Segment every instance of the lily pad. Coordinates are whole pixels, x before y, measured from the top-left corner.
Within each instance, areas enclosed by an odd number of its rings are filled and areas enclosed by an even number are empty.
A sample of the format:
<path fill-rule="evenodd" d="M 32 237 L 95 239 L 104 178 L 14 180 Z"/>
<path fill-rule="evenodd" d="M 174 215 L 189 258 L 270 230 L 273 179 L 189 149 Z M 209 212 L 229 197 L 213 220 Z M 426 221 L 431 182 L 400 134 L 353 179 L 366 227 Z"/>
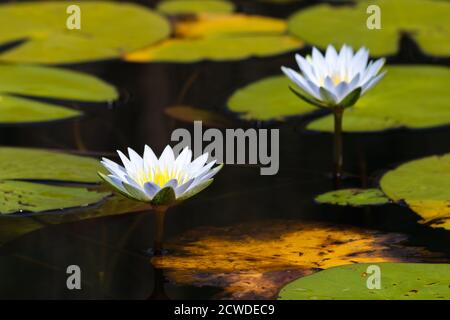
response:
<path fill-rule="evenodd" d="M 371 205 L 381 205 L 389 203 L 389 198 L 387 198 L 381 190 L 373 188 L 375 189 L 345 189 L 334 191 L 328 192 L 320 195 L 315 198 L 315 201 L 322 204 L 328 204 L 344 206 L 353 206 L 355 207 Z"/>
<path fill-rule="evenodd" d="M 450 264 L 429 264 L 407 263 L 375 263 L 380 268 L 381 284 L 381 289 L 368 289 L 367 282 L 373 271 L 367 272 L 369 266 L 374 265 L 365 263 L 341 266 L 325 270 L 306 277 L 301 278 L 290 283 L 279 292 L 279 299 L 284 300 L 368 300 L 446 300 L 450 299 Z"/>
<path fill-rule="evenodd" d="M 177 284 L 220 287 L 224 289 L 222 298 L 243 299 L 267 299 L 274 298 L 282 286 L 300 276 L 308 275 L 320 268 L 327 268 L 352 263 L 409 261 L 418 254 L 425 259 L 432 256 L 422 248 L 401 246 L 406 237 L 399 234 L 385 233 L 350 227 L 336 226 L 320 223 L 314 223 L 291 220 L 287 221 L 277 220 L 243 224 L 226 227 L 203 227 L 192 230 L 182 235 L 165 245 L 170 253 L 160 258 L 156 257 L 151 260 L 156 267 L 165 269 L 165 274 L 169 280 Z"/>
<path fill-rule="evenodd" d="M 115 88 L 95 77 L 77 72 L 46 67 L 15 65 L 0 65 L 0 124 L 5 125 L 54 121 L 80 116 L 82 112 L 64 107 L 49 103 L 37 101 L 31 98 L 46 98 L 84 102 L 109 102 L 117 99 L 118 94 Z"/>
<path fill-rule="evenodd" d="M 0 5 L 0 43 L 10 43 L 21 40 L 26 41 L 0 54 L 0 60 L 13 62 L 55 64 L 77 63 L 95 60 L 101 60 L 117 58 L 126 53 L 159 41 L 167 37 L 170 32 L 170 27 L 165 18 L 146 8 L 133 4 L 96 1 L 71 1 L 70 5 L 78 5 L 81 10 L 81 29 L 68 30 L 66 24 L 66 19 L 70 16 L 65 12 L 68 6 L 67 2 L 40 2 L 6 4 Z"/>
<path fill-rule="evenodd" d="M 104 171 L 98 160 L 91 158 L 37 149 L 20 148 L 0 147 L 0 180 L 38 180 L 85 183 L 97 183 L 101 181 L 97 174 L 98 171 Z"/>
<path fill-rule="evenodd" d="M 305 10 L 298 11 L 289 20 L 289 31 L 310 44 L 324 48 L 329 44 L 338 45 L 346 44 L 356 47 L 366 46 L 376 56 L 392 55 L 398 52 L 401 34 L 406 32 L 419 46 L 426 54 L 437 56 L 450 56 L 450 24 L 448 18 L 450 14 L 450 3 L 445 1 L 423 0 L 380 0 L 376 1 L 358 1 L 357 5 L 337 7 L 326 4 L 318 5 Z M 370 14 L 366 13 L 368 6 L 374 4 L 380 7 L 381 13 L 381 29 L 369 29 L 366 24 Z"/>
<path fill-rule="evenodd" d="M 166 0 L 168 1 L 163 1 L 158 4 L 157 9 L 160 12 L 171 15 L 176 14 L 187 14 L 210 13 L 230 13 L 234 11 L 234 5 L 232 2 L 221 0 Z"/>
<path fill-rule="evenodd" d="M 250 84 L 234 92 L 227 102 L 229 109 L 234 112 L 239 113 L 241 118 L 247 120 L 281 120 L 286 117 L 304 115 L 315 111 L 317 108 L 301 100 L 289 91 L 290 81 L 284 76 L 276 76 L 263 79 Z"/>
<path fill-rule="evenodd" d="M 450 153 L 442 156 L 432 156 L 408 162 L 387 173 L 381 178 L 380 183 L 381 188 L 386 195 L 394 201 L 398 202 L 405 203 L 415 212 L 423 218 L 420 222 L 436 228 L 442 228 L 450 230 Z"/>
<path fill-rule="evenodd" d="M 233 60 L 238 60 L 254 56 L 258 57 L 275 55 L 301 48 L 303 43 L 298 39 L 285 34 L 287 27 L 284 20 L 274 18 L 236 14 L 225 15 L 221 14 L 201 14 L 192 19 L 178 21 L 175 25 L 175 37 L 126 55 L 125 60 L 139 62 L 149 62 L 153 61 L 186 63 L 204 60 L 224 61 Z"/>
<path fill-rule="evenodd" d="M 400 128 L 421 129 L 450 125 L 450 96 L 448 92 L 448 83 L 450 83 L 450 69 L 445 67 L 425 66 L 418 66 L 391 66 L 387 68 L 387 75 L 378 85 L 362 97 L 353 107 L 346 110 L 343 119 L 343 129 L 347 132 L 373 132 Z M 317 109 L 295 96 L 289 89 L 290 82 L 282 76 L 265 78 L 235 92 L 228 101 L 228 106 L 231 111 L 241 113 L 241 118 L 248 119 L 267 120 L 309 115 Z M 332 116 L 330 115 L 313 121 L 308 125 L 307 129 L 320 131 L 333 132 L 334 126 Z"/>
<path fill-rule="evenodd" d="M 0 147 L 0 215 L 5 214 L 29 212 L 42 212 L 67 209 L 84 207 L 98 203 L 111 194 L 107 192 L 97 192 L 77 187 L 61 185 L 64 183 L 93 183 L 100 182 L 96 172 L 102 168 L 98 160 L 66 154 L 35 149 Z M 43 182 L 58 182 L 58 185 L 48 185 Z"/>
<path fill-rule="evenodd" d="M 85 188 L 54 186 L 27 182 L 17 181 L 0 181 L 0 214 L 8 214 L 22 212 L 36 212 L 51 211 L 79 207 L 85 207 L 97 203 L 111 194 L 108 192 L 100 192 L 90 191 Z"/>

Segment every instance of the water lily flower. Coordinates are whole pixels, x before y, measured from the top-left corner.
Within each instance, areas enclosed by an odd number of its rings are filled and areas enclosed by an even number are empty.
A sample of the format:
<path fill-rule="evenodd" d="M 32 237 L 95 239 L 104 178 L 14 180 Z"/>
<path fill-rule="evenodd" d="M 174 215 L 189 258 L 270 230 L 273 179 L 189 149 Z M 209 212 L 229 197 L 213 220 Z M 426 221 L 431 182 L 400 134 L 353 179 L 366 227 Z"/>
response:
<path fill-rule="evenodd" d="M 326 108 L 333 108 L 338 107 L 345 108 L 354 105 L 360 96 L 364 94 L 379 82 L 385 74 L 385 72 L 380 72 L 385 62 L 383 58 L 369 62 L 369 52 L 366 48 L 362 47 L 354 54 L 352 48 L 344 44 L 339 53 L 336 50 L 332 45 L 328 45 L 325 56 L 314 46 L 312 50 L 312 55 L 305 58 L 297 54 L 295 57 L 300 69 L 301 73 L 299 73 L 290 68 L 280 67 L 287 77 L 296 84 L 300 91 L 293 90 L 302 99 L 316 106 Z"/>
<path fill-rule="evenodd" d="M 333 46 L 329 45 L 324 56 L 318 49 L 313 47 L 311 56 L 303 57 L 297 54 L 295 57 L 300 69 L 300 73 L 283 66 L 281 68 L 284 74 L 295 83 L 299 90 L 290 87 L 291 91 L 303 100 L 320 108 L 327 108 L 332 110 L 334 115 L 334 163 L 335 167 L 334 174 L 336 188 L 338 188 L 342 174 L 343 158 L 342 127 L 344 109 L 354 105 L 360 97 L 377 84 L 384 76 L 386 72 L 380 72 L 385 62 L 383 58 L 369 62 L 369 51 L 362 46 L 354 55 L 353 48 L 343 44 L 339 54 Z"/>
<path fill-rule="evenodd" d="M 146 145 L 144 152 L 143 157 L 139 156 L 133 149 L 128 148 L 128 152 L 129 158 L 120 151 L 117 151 L 124 166 L 122 166 L 104 157 L 101 162 L 105 168 L 109 171 L 108 175 L 99 172 L 100 177 L 122 194 L 130 198 L 140 201 L 147 202 L 155 206 L 168 206 L 187 199 L 198 193 L 210 185 L 213 181 L 212 177 L 222 168 L 222 165 L 214 166 L 216 163 L 215 159 L 207 164 L 208 156 L 207 152 L 192 161 L 192 152 L 187 146 L 176 158 L 171 147 L 167 146 L 158 159 L 150 147 Z"/>

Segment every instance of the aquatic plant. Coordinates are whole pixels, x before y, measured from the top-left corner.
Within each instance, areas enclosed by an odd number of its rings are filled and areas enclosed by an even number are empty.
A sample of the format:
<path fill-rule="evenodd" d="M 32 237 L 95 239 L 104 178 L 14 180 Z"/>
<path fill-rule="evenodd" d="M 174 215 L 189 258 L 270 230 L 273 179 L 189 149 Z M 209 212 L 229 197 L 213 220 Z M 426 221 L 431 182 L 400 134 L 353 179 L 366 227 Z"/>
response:
<path fill-rule="evenodd" d="M 353 49 L 347 45 L 343 45 L 339 53 L 336 50 L 332 45 L 329 45 L 324 56 L 315 46 L 312 51 L 312 56 L 307 56 L 306 59 L 298 54 L 295 57 L 300 69 L 301 73 L 296 72 L 292 69 L 282 66 L 281 69 L 290 80 L 293 81 L 300 90 L 300 92 L 291 87 L 292 91 L 303 100 L 317 107 L 321 108 L 330 109 L 334 115 L 334 153 L 335 175 L 336 180 L 339 180 L 342 175 L 342 166 L 343 162 L 342 149 L 342 122 L 343 114 L 345 109 L 354 105 L 358 99 L 375 85 L 382 79 L 386 72 L 380 72 L 384 64 L 385 60 L 381 59 L 369 62 L 369 52 L 366 48 L 362 47 L 354 54 Z"/>
<path fill-rule="evenodd" d="M 208 163 L 208 153 L 203 154 L 192 161 L 192 151 L 186 146 L 176 158 L 171 146 L 167 145 L 158 160 L 151 148 L 146 145 L 143 156 L 138 155 L 133 149 L 128 148 L 129 158 L 118 150 L 119 156 L 124 166 L 122 166 L 106 158 L 102 159 L 101 163 L 111 173 L 107 175 L 100 172 L 98 173 L 102 179 L 126 197 L 139 201 L 149 203 L 156 213 L 157 225 L 154 253 L 161 254 L 162 245 L 164 218 L 168 208 L 195 195 L 210 185 L 213 181 L 213 177 L 224 165 L 213 166 L 217 163 L 214 159 Z"/>

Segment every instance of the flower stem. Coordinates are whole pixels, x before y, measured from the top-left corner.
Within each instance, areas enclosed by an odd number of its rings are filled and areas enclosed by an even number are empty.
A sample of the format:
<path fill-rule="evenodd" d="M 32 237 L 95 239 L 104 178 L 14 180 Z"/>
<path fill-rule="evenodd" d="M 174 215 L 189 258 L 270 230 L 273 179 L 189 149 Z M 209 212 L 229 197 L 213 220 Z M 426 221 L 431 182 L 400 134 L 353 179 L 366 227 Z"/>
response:
<path fill-rule="evenodd" d="M 334 180 L 334 184 L 336 189 L 340 188 L 340 183 L 342 178 L 343 156 L 343 149 L 342 126 L 342 122 L 344 110 L 343 108 L 336 108 L 334 111 Z"/>
<path fill-rule="evenodd" d="M 167 210 L 167 207 L 163 206 L 158 206 L 154 208 L 155 214 L 155 233 L 154 246 L 153 250 L 154 256 L 161 256 L 163 253 L 163 247 L 164 225 L 164 221 Z"/>

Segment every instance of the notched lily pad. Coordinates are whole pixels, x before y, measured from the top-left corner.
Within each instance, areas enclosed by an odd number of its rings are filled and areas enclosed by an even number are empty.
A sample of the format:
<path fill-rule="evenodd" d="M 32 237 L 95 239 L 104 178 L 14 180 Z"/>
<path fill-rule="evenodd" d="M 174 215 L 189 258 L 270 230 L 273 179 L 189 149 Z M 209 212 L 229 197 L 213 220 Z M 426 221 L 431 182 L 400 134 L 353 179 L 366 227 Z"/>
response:
<path fill-rule="evenodd" d="M 322 271 L 312 275 L 298 279 L 290 283 L 279 292 L 279 299 L 285 300 L 357 300 L 450 300 L 450 264 L 428 264 L 406 263 L 366 263 L 341 266 Z M 381 289 L 369 289 L 367 285 L 368 279 L 374 271 L 367 272 L 368 268 L 374 265 L 380 268 Z"/>
<path fill-rule="evenodd" d="M 81 10 L 81 29 L 68 30 L 66 24 L 66 19 L 70 16 L 65 12 L 68 6 L 66 2 L 39 1 L 35 2 L 6 4 L 0 5 L 0 43 L 8 43 L 20 40 L 26 41 L 0 54 L 0 60 L 12 62 L 54 64 L 77 63 L 95 60 L 101 60 L 117 58 L 126 53 L 156 42 L 166 38 L 170 32 L 170 26 L 166 19 L 150 10 L 134 4 L 97 1 L 70 1 L 71 5 L 77 4 Z"/>
<path fill-rule="evenodd" d="M 85 183 L 97 183 L 101 181 L 96 172 L 103 170 L 98 160 L 91 158 L 78 156 L 56 152 L 37 149 L 6 147 L 0 147 L 0 180 L 38 180 Z"/>
<path fill-rule="evenodd" d="M 238 60 L 254 56 L 258 57 L 275 55 L 301 48 L 303 44 L 299 39 L 286 34 L 287 27 L 284 20 L 260 16 L 253 16 L 241 14 L 200 14 L 191 19 L 178 20 L 175 24 L 175 37 L 166 40 L 159 43 L 126 55 L 125 60 L 139 62 L 170 62 L 187 63 L 205 60 L 223 61 Z"/>
<path fill-rule="evenodd" d="M 90 191 L 85 188 L 55 186 L 19 181 L 0 181 L 0 215 L 5 214 L 28 212 L 36 212 L 53 211 L 78 207 L 86 207 L 105 199 L 111 193 L 107 192 L 100 192 Z"/>
<path fill-rule="evenodd" d="M 405 203 L 422 218 L 421 223 L 437 228 L 443 228 L 450 231 L 450 153 L 442 156 L 432 156 L 408 162 L 388 172 L 381 178 L 380 183 L 381 188 L 385 194 L 395 202 Z"/>
<path fill-rule="evenodd" d="M 357 228 L 305 222 L 292 221 L 267 221 L 227 227 L 208 227 L 198 228 L 188 232 L 166 245 L 169 250 L 169 255 L 151 260 L 155 266 L 165 269 L 165 273 L 172 282 L 189 285 L 220 287 L 224 289 L 223 295 L 227 298 L 239 299 L 274 298 L 283 285 L 301 276 L 308 275 L 317 270 L 352 263 L 399 261 L 409 261 L 419 254 L 425 259 L 432 255 L 420 248 L 405 247 L 400 244 L 406 238 L 399 234 L 375 232 Z"/>
<path fill-rule="evenodd" d="M 46 98 L 82 102 L 112 102 L 118 98 L 118 93 L 114 87 L 92 76 L 73 71 L 44 67 L 33 66 L 13 65 L 4 64 L 0 66 L 0 125 L 11 125 L 44 122 L 59 120 L 80 116 L 82 112 L 46 102 L 38 101 L 32 98 Z"/>
<path fill-rule="evenodd" d="M 310 44 L 325 48 L 328 44 L 339 45 L 346 44 L 356 47 L 367 46 L 374 56 L 392 55 L 398 52 L 400 36 L 406 32 L 419 46 L 426 54 L 437 56 L 450 56 L 450 50 L 450 26 L 448 19 L 450 12 L 450 4 L 446 1 L 414 0 L 379 0 L 377 1 L 359 1 L 355 6 L 334 6 L 327 4 L 323 4 L 299 11 L 290 18 L 288 23 L 290 32 Z M 381 29 L 370 30 L 367 26 L 367 21 L 370 15 L 367 11 L 368 6 L 374 4 L 379 6 L 381 15 Z"/>
<path fill-rule="evenodd" d="M 315 201 L 321 204 L 329 204 L 343 206 L 353 206 L 355 207 L 371 205 L 381 205 L 389 203 L 389 198 L 387 198 L 381 190 L 377 189 L 345 189 L 334 191 L 328 192 L 320 195 L 315 198 Z"/>

